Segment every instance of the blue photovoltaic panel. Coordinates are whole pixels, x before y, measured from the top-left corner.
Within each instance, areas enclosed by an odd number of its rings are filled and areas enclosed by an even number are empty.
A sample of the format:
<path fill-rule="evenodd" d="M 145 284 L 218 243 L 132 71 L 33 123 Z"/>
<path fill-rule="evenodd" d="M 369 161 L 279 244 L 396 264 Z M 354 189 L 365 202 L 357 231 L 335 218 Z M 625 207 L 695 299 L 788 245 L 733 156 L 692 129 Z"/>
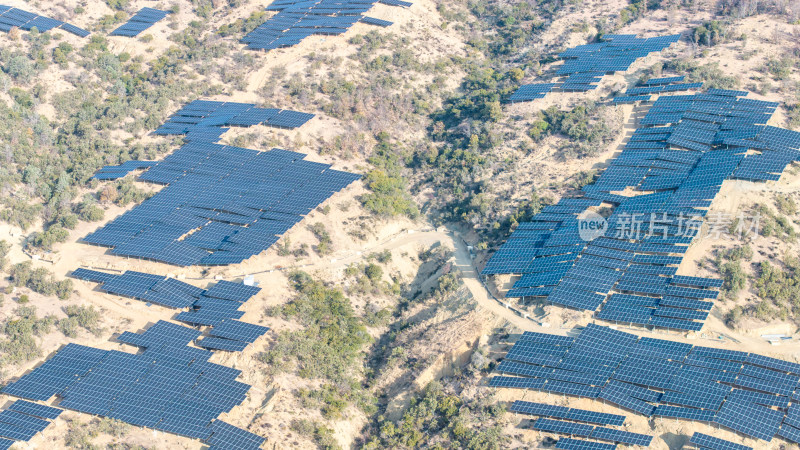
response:
<path fill-rule="evenodd" d="M 251 343 L 267 332 L 270 328 L 229 319 L 227 319 L 215 326 L 209 333 L 213 336 L 229 339 L 237 340 Z"/>
<path fill-rule="evenodd" d="M 509 411 L 518 413 L 576 421 L 602 425 L 622 425 L 625 420 L 625 416 L 563 407 L 517 400 L 510 406 Z"/>
<path fill-rule="evenodd" d="M 360 1 L 317 0 L 313 2 L 307 2 L 296 0 L 275 0 L 267 7 L 268 11 L 278 12 L 241 39 L 250 49 L 267 51 L 297 45 L 304 39 L 313 35 L 336 35 L 344 33 L 356 22 L 360 22 L 385 27 L 391 25 L 391 22 L 363 16 L 378 1 L 374 0 Z M 400 0 L 378 0 L 382 3 L 393 6 L 409 7 L 411 3 Z"/>
<path fill-rule="evenodd" d="M 567 438 L 560 438 L 555 446 L 556 449 L 567 450 L 614 450 L 617 445 L 612 444 Z"/>
<path fill-rule="evenodd" d="M 201 142 L 190 142 L 141 175 L 142 180 L 169 184 L 154 196 L 84 238 L 87 243 L 113 247 L 112 254 L 149 259 L 182 266 L 199 265 L 223 265 L 239 263 L 270 248 L 280 237 L 311 211 L 332 195 L 357 180 L 361 176 L 330 169 L 329 165 L 305 161 L 303 154 L 277 149 L 265 152 Z M 147 288 L 136 290 L 125 282 L 124 290 L 118 291 L 119 285 L 112 285 L 119 294 L 137 297 Z"/>
<path fill-rule="evenodd" d="M 49 426 L 50 422 L 46 420 L 35 417 L 15 411 L 6 409 L 8 410 L 0 411 L 0 423 L 8 424 L 27 430 L 38 432 L 42 431 Z"/>
<path fill-rule="evenodd" d="M 705 422 L 709 422 L 713 421 L 716 411 L 712 410 L 704 410 L 695 408 L 661 405 L 656 407 L 652 415 L 658 417 L 666 417 L 671 418 Z"/>
<path fill-rule="evenodd" d="M 573 340 L 555 340 L 541 333 L 529 333 L 520 338 L 504 360 L 497 367 L 496 371 L 519 376 L 494 376 L 488 384 L 493 387 L 530 389 L 591 398 L 597 397 L 643 415 L 716 423 L 756 438 L 768 440 L 775 435 L 800 437 L 800 408 L 789 407 L 786 413 L 771 408 L 787 408 L 791 400 L 785 393 L 797 386 L 800 376 L 788 372 L 798 369 L 792 363 L 733 350 L 709 348 L 650 338 L 639 338 L 634 335 L 590 324 Z M 605 425 L 622 424 L 623 416 L 611 423 L 608 417 L 593 412 L 546 404 L 518 401 L 509 408 L 514 412 L 571 421 Z M 634 445 L 646 445 L 651 437 L 597 426 L 589 436 L 595 439 Z M 558 420 L 545 421 L 539 426 L 544 430 L 565 434 L 576 433 Z M 743 385 L 747 389 L 731 388 L 730 384 Z M 592 385 L 603 386 L 599 393 Z M 785 366 L 788 370 L 767 367 Z M 785 395 L 775 395 L 779 390 Z"/>
<path fill-rule="evenodd" d="M 220 420 L 216 420 L 210 424 L 211 435 L 206 441 L 212 448 L 229 449 L 259 449 L 266 439 L 253 433 L 240 429 Z"/>
<path fill-rule="evenodd" d="M 696 432 L 690 437 L 690 442 L 698 446 L 712 450 L 753 450 L 751 447 L 735 443 L 701 433 Z"/>
<path fill-rule="evenodd" d="M 84 38 L 89 35 L 89 32 L 75 26 L 58 20 L 28 12 L 11 6 L 0 5 L 0 31 L 4 31 L 8 32 L 14 27 L 29 31 L 36 27 L 41 32 L 47 32 L 59 26 L 66 31 Z"/>
<path fill-rule="evenodd" d="M 573 436 L 589 437 L 595 427 L 593 426 L 549 419 L 540 418 L 533 423 L 532 428 L 539 431 L 558 433 Z"/>
<path fill-rule="evenodd" d="M 242 283 L 235 283 L 222 280 L 217 283 L 205 292 L 204 296 L 243 302 L 249 300 L 254 295 L 258 293 L 261 289 L 259 287 L 246 285 Z"/>
<path fill-rule="evenodd" d="M 17 400 L 8 407 L 8 410 L 15 411 L 29 415 L 46 419 L 56 419 L 63 410 L 56 408 L 38 404 L 22 400 Z"/>
<path fill-rule="evenodd" d="M 163 11 L 151 8 L 145 7 L 129 19 L 130 20 L 110 33 L 111 36 L 123 36 L 132 37 L 137 35 L 157 22 L 165 17 L 168 13 L 167 11 Z"/>
<path fill-rule="evenodd" d="M 45 399 L 55 392 L 62 398 L 60 405 L 66 408 L 118 419 L 133 424 L 204 440 L 206 444 L 219 448 L 258 448 L 264 439 L 253 434 L 214 419 L 245 400 L 250 386 L 234 381 L 241 371 L 207 362 L 210 352 L 185 345 L 200 334 L 196 330 L 161 321 L 141 333 L 128 339 L 146 347 L 146 351 L 137 354 L 115 351 L 108 351 L 69 344 L 45 363 L 4 388 L 6 394 L 31 398 L 30 391 L 49 390 L 41 399 Z M 0 413 L 0 436 L 25 441 L 49 425 L 48 419 L 59 417 L 60 409 L 19 401 Z"/>
<path fill-rule="evenodd" d="M 756 405 L 736 402 L 725 402 L 715 417 L 714 422 L 721 425 L 749 436 L 767 441 L 770 441 L 774 435 L 778 432 L 784 413 Z"/>
<path fill-rule="evenodd" d="M 233 351 L 243 351 L 249 343 L 248 342 L 214 337 L 207 337 L 197 341 L 197 345 L 200 347 L 212 350 Z"/>
<path fill-rule="evenodd" d="M 600 440 L 608 441 L 630 445 L 649 446 L 652 440 L 652 436 L 620 430 L 613 429 L 602 427 L 596 427 L 589 437 Z"/>

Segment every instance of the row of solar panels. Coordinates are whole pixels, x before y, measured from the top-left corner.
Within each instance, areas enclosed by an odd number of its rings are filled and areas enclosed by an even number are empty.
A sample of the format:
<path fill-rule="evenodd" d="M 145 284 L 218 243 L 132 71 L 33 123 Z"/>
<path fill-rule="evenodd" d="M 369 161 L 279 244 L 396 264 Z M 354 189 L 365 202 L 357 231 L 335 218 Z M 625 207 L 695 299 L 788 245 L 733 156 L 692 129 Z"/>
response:
<path fill-rule="evenodd" d="M 118 275 L 82 268 L 74 271 L 69 275 L 74 278 L 94 282 L 101 283 L 100 289 L 106 292 L 138 299 L 177 309 L 190 309 L 179 314 L 175 319 L 196 326 L 212 326 L 206 336 L 195 343 L 200 347 L 213 350 L 241 351 L 267 332 L 269 328 L 236 320 L 242 317 L 244 313 L 239 310 L 240 306 L 258 292 L 261 288 L 222 280 L 205 290 L 172 278 L 131 271 Z M 133 344 L 139 341 L 128 341 Z"/>
<path fill-rule="evenodd" d="M 17 8 L 5 5 L 0 5 L 0 31 L 8 32 L 13 28 L 17 28 L 29 31 L 34 28 L 41 32 L 46 32 L 58 28 L 81 37 L 87 37 L 90 33 L 85 30 L 65 22 L 39 15 Z"/>
<path fill-rule="evenodd" d="M 144 7 L 133 16 L 124 24 L 114 30 L 109 34 L 112 36 L 121 36 L 132 37 L 136 36 L 156 23 L 161 20 L 169 14 L 169 12 L 147 7 Z"/>
<path fill-rule="evenodd" d="M 359 175 L 333 170 L 326 164 L 305 161 L 302 154 L 276 149 L 264 152 L 214 144 L 191 142 L 167 157 L 141 176 L 141 180 L 169 184 L 155 195 L 83 239 L 89 243 L 113 247 L 112 254 L 150 259 L 185 266 L 197 264 L 210 265 L 237 263 L 266 250 L 297 222 L 332 195 L 358 179 Z"/>
<path fill-rule="evenodd" d="M 225 131 L 231 126 L 246 127 L 262 124 L 273 127 L 293 129 L 301 126 L 315 116 L 313 114 L 273 108 L 258 108 L 254 104 L 242 103 L 195 100 L 185 106 L 174 114 L 160 127 L 154 133 L 158 135 L 185 135 L 186 141 L 211 142 L 217 142 Z"/>
<path fill-rule="evenodd" d="M 575 338 L 525 331 L 495 370 L 505 375 L 490 378 L 490 386 L 530 389 L 588 398 L 601 399 L 646 416 L 677 418 L 715 423 L 752 437 L 769 441 L 775 434 L 797 443 L 800 431 L 800 364 L 789 362 L 752 353 L 704 347 L 658 339 L 644 338 L 609 328 L 590 324 Z M 533 406 L 522 403 L 518 408 L 523 413 L 526 407 L 534 414 L 560 419 L 579 420 L 601 425 L 619 422 L 612 416 L 582 413 L 556 407 Z"/>
<path fill-rule="evenodd" d="M 97 171 L 97 172 L 91 179 L 104 180 L 115 180 L 123 177 L 133 171 L 152 167 L 157 162 L 153 161 L 149 161 L 129 160 L 119 165 L 109 166 L 105 166 Z"/>
<path fill-rule="evenodd" d="M 17 400 L 11 404 L 4 410 L 0 411 L 0 450 L 5 450 L 10 448 L 17 441 L 27 442 L 50 425 L 52 420 L 56 419 L 63 410 L 22 400 Z"/>
<path fill-rule="evenodd" d="M 274 1 L 266 10 L 279 12 L 242 38 L 241 42 L 245 43 L 249 49 L 269 50 L 297 45 L 304 39 L 313 35 L 336 35 L 344 33 L 357 22 L 385 27 L 391 25 L 389 21 L 363 16 L 377 1 L 373 0 L 310 0 L 297 1 Z M 390 5 L 408 7 L 410 3 L 398 0 L 381 0 L 381 2 Z"/>
<path fill-rule="evenodd" d="M 604 413 L 533 402 L 517 400 L 509 408 L 510 412 L 560 420 L 537 421 L 532 427 L 537 430 L 591 438 L 604 434 L 581 424 L 623 426 L 626 416 L 616 414 Z M 701 433 L 696 432 L 690 437 L 690 442 L 701 448 L 716 450 L 752 450 L 752 448 Z M 633 433 L 605 433 L 602 439 L 624 444 L 648 446 L 652 440 L 649 436 Z M 615 445 L 568 438 L 565 442 L 560 441 L 554 447 L 560 449 L 612 449 Z"/>
<path fill-rule="evenodd" d="M 546 83 L 523 85 L 508 98 L 510 102 L 529 101 L 542 98 L 556 86 L 566 92 L 583 92 L 596 89 L 598 84 L 606 73 L 621 71 L 626 71 L 637 59 L 662 50 L 668 47 L 679 39 L 679 35 L 647 39 L 640 39 L 632 35 L 605 35 L 600 42 L 579 46 L 561 53 L 559 57 L 568 59 L 556 72 L 560 75 L 569 75 L 562 84 Z M 654 79 L 653 89 L 663 89 L 662 84 L 667 82 L 671 79 Z"/>
<path fill-rule="evenodd" d="M 643 121 L 668 114 L 663 126 L 637 129 L 621 153 L 594 183 L 583 188 L 586 199 L 568 199 L 537 214 L 529 224 L 522 224 L 486 265 L 483 273 L 521 273 L 523 277 L 506 296 L 546 296 L 549 302 L 596 311 L 615 285 L 627 296 L 612 297 L 599 317 L 608 320 L 696 331 L 709 311 L 697 291 L 680 290 L 678 294 L 668 293 L 663 279 L 673 275 L 709 206 L 724 180 L 732 177 L 764 177 L 764 170 L 775 176 L 800 154 L 800 133 L 762 125 L 771 115 L 777 104 L 738 98 L 739 91 L 711 90 L 706 94 L 659 97 Z M 602 201 L 618 204 L 601 234 L 613 240 L 588 243 L 580 236 L 578 214 Z M 635 224 L 632 219 L 636 214 L 640 218 L 667 217 L 668 222 Z M 625 281 L 628 272 L 660 276 L 647 280 Z M 612 193 L 631 187 L 643 194 L 631 198 Z M 585 274 L 608 272 L 609 278 L 602 280 Z M 763 154 L 744 155 L 746 148 L 758 148 Z M 592 200 L 597 203 L 584 203 L 573 207 L 576 200 Z M 690 218 L 695 224 L 694 230 L 686 226 Z M 598 246 L 610 247 L 616 251 L 598 250 Z"/>
<path fill-rule="evenodd" d="M 241 371 L 209 362 L 211 352 L 186 345 L 200 335 L 198 331 L 168 322 L 160 321 L 141 334 L 125 333 L 120 341 L 143 347 L 144 351 L 136 354 L 117 351 L 109 351 L 73 344 L 68 344 L 40 366 L 1 389 L 4 394 L 32 400 L 46 401 L 56 394 L 62 399 L 58 406 L 90 414 L 113 418 L 138 426 L 146 427 L 201 440 L 216 448 L 258 449 L 264 441 L 262 437 L 230 425 L 218 419 L 219 415 L 227 412 L 244 401 L 251 386 L 235 380 Z"/>
<path fill-rule="evenodd" d="M 304 154 L 277 149 L 266 152 L 213 144 L 226 129 L 221 126 L 250 126 L 262 123 L 274 126 L 298 127 L 314 115 L 285 110 L 259 108 L 252 104 L 196 100 L 186 105 L 173 115 L 155 134 L 186 134 L 187 144 L 151 167 L 139 180 L 170 185 L 137 207 L 86 237 L 84 242 L 111 247 L 114 254 L 155 260 L 177 265 L 224 265 L 238 263 L 267 249 L 308 213 L 332 195 L 360 178 L 360 175 L 330 169 L 330 165 L 305 161 Z M 144 165 L 140 162 L 127 162 L 119 168 L 107 167 L 100 170 L 94 178 L 114 179 L 124 175 L 123 170 Z"/>

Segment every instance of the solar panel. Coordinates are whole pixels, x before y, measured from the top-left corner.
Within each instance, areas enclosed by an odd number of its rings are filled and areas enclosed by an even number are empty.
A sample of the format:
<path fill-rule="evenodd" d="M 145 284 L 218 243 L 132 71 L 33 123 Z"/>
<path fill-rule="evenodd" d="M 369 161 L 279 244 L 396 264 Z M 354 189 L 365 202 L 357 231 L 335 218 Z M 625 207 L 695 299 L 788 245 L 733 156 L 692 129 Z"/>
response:
<path fill-rule="evenodd" d="M 279 237 L 335 192 L 357 180 L 360 176 L 330 169 L 328 165 L 303 160 L 304 155 L 279 149 L 263 152 L 209 143 L 192 142 L 173 153 L 142 176 L 142 180 L 167 183 L 168 187 L 125 214 L 84 238 L 87 243 L 113 247 L 112 254 L 151 259 L 177 265 L 220 265 L 237 263 L 265 250 L 278 241 Z M 147 288 L 135 290 L 126 282 L 124 286 L 114 285 L 116 293 L 137 297 Z"/>
<path fill-rule="evenodd" d="M 253 433 L 240 429 L 220 420 L 216 420 L 210 424 L 211 436 L 206 440 L 213 448 L 236 449 L 259 449 L 266 439 Z"/>
<path fill-rule="evenodd" d="M 701 433 L 696 432 L 690 437 L 690 442 L 698 446 L 714 450 L 752 450 L 752 448 L 744 445 L 735 443 Z"/>
<path fill-rule="evenodd" d="M 3 393 L 30 398 L 45 386 L 50 391 L 39 396 L 44 400 L 54 392 L 63 398 L 59 406 L 118 419 L 139 426 L 144 426 L 203 440 L 219 448 L 258 448 L 263 439 L 246 431 L 221 423 L 211 423 L 215 418 L 245 400 L 249 386 L 234 380 L 241 371 L 207 362 L 210 352 L 185 345 L 200 334 L 198 331 L 161 321 L 139 334 L 139 338 L 126 339 L 148 348 L 144 352 L 136 354 L 114 351 L 107 351 L 70 344 L 45 363 L 4 388 Z M 27 439 L 50 423 L 43 418 L 56 418 L 61 410 L 28 402 L 16 402 L 6 411 L 0 412 L 0 435 L 16 439 Z"/>
<path fill-rule="evenodd" d="M 617 445 L 612 444 L 581 440 L 570 438 L 560 438 L 555 446 L 556 449 L 569 450 L 614 450 Z"/>
<path fill-rule="evenodd" d="M 56 408 L 38 404 L 22 400 L 17 400 L 7 408 L 9 410 L 45 419 L 55 419 L 60 415 L 63 410 Z"/>
<path fill-rule="evenodd" d="M 652 440 L 652 436 L 645 435 L 621 430 L 611 429 L 603 427 L 596 427 L 591 433 L 590 437 L 595 439 L 631 445 L 649 446 Z"/>
<path fill-rule="evenodd" d="M 517 400 L 510 406 L 509 411 L 518 413 L 548 417 L 604 425 L 623 425 L 625 416 L 563 407 Z"/>
<path fill-rule="evenodd" d="M 543 431 L 563 434 L 573 436 L 589 437 L 595 427 L 593 426 L 549 419 L 540 418 L 533 423 L 532 428 L 539 431 Z"/>
<path fill-rule="evenodd" d="M 206 337 L 196 342 L 198 346 L 204 348 L 211 350 L 215 350 L 232 351 L 236 352 L 244 350 L 249 342 L 236 340 L 214 337 Z"/>
<path fill-rule="evenodd" d="M 240 41 L 247 44 L 248 48 L 267 51 L 299 44 L 304 38 L 314 35 L 335 35 L 345 33 L 354 23 L 359 22 L 385 27 L 391 25 L 392 22 L 361 16 L 370 9 L 374 2 L 352 1 L 345 2 L 334 2 L 322 1 L 318 2 L 282 1 L 276 1 L 267 7 L 267 11 L 277 11 L 277 13 L 243 37 Z M 394 6 L 409 7 L 411 3 L 399 0 L 381 0 L 380 3 Z"/>
<path fill-rule="evenodd" d="M 267 332 L 270 328 L 238 321 L 231 319 L 227 319 L 214 326 L 210 333 L 213 336 L 229 339 L 237 340 L 251 343 Z"/>

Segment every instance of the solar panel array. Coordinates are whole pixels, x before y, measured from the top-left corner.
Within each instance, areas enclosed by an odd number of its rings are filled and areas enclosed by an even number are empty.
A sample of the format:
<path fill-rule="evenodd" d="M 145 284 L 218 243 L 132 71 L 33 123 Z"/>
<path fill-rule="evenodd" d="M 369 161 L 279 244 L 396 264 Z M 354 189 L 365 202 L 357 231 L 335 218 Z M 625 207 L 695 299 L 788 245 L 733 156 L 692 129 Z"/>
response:
<path fill-rule="evenodd" d="M 621 104 L 641 102 L 646 102 L 651 100 L 651 95 L 633 95 L 631 96 L 619 96 L 612 98 L 612 102 L 616 104 Z"/>
<path fill-rule="evenodd" d="M 139 34 L 167 16 L 168 12 L 148 7 L 144 7 L 132 17 L 124 24 L 114 30 L 109 34 L 112 36 L 120 36 L 133 37 Z"/>
<path fill-rule="evenodd" d="M 674 92 L 689 90 L 696 90 L 702 88 L 703 83 L 682 83 L 668 84 L 650 85 L 630 88 L 626 91 L 626 95 L 660 94 Z"/>
<path fill-rule="evenodd" d="M 250 386 L 235 380 L 241 372 L 236 369 L 208 362 L 212 352 L 186 345 L 200 335 L 200 331 L 167 322 L 160 321 L 140 334 L 128 333 L 132 338 L 126 341 L 145 350 L 136 354 L 113 350 L 108 351 L 70 343 L 40 366 L 1 389 L 6 394 L 31 400 L 46 401 L 57 394 L 61 399 L 59 406 L 76 411 L 113 418 L 138 426 L 150 428 L 202 440 L 214 448 L 258 449 L 265 439 L 261 437 L 219 421 L 218 416 L 231 410 L 245 400 Z"/>
<path fill-rule="evenodd" d="M 522 101 L 529 101 L 544 97 L 553 87 L 557 87 L 564 91 L 571 92 L 584 92 L 596 89 L 605 74 L 621 71 L 625 71 L 638 59 L 663 50 L 679 40 L 680 35 L 674 35 L 644 39 L 638 38 L 634 35 L 605 35 L 599 42 L 578 46 L 561 53 L 559 57 L 564 59 L 565 63 L 556 71 L 558 75 L 567 75 L 566 79 L 560 83 L 546 83 L 523 85 L 509 97 L 509 101 L 513 102 Z M 621 100 L 617 103 L 640 101 L 642 98 Z M 663 87 L 656 85 L 654 89 Z"/>
<path fill-rule="evenodd" d="M 112 247 L 111 254 L 154 260 L 180 266 L 203 265 L 223 265 L 239 263 L 266 250 L 307 214 L 335 193 L 359 179 L 360 175 L 330 169 L 330 165 L 303 160 L 304 154 L 279 149 L 262 151 L 202 142 L 189 142 L 149 169 L 139 179 L 168 185 L 155 195 L 84 238 L 87 243 Z"/>
<path fill-rule="evenodd" d="M 625 71 L 638 59 L 663 50 L 680 39 L 680 35 L 674 35 L 649 38 L 638 38 L 634 35 L 605 35 L 600 42 L 578 46 L 563 52 L 557 56 L 566 60 L 564 65 L 559 68 L 558 73 L 566 75 L 584 72 L 607 72 Z"/>
<path fill-rule="evenodd" d="M 160 127 L 155 131 L 155 135 L 184 135 L 187 141 L 210 142 L 217 142 L 224 133 L 231 127 L 248 127 L 261 124 L 273 127 L 291 129 L 298 128 L 313 118 L 314 114 L 271 108 L 258 108 L 254 104 L 200 100 L 195 100 L 185 106 L 174 114 Z"/>
<path fill-rule="evenodd" d="M 655 101 L 624 149 L 594 183 L 583 188 L 582 197 L 563 199 L 554 205 L 547 206 L 529 222 L 520 224 L 484 267 L 483 274 L 523 274 L 505 297 L 546 297 L 547 301 L 569 307 L 594 311 L 603 306 L 597 317 L 608 321 L 682 330 L 700 330 L 722 285 L 721 280 L 674 275 L 689 245 L 697 235 L 711 203 L 725 180 L 731 178 L 758 179 L 776 179 L 787 164 L 800 158 L 800 133 L 764 125 L 778 104 L 742 98 L 739 91 L 709 90 L 706 94 L 662 96 Z M 605 202 L 615 206 L 598 238 L 588 242 L 581 237 L 582 215 Z M 634 195 L 624 196 L 612 192 L 627 190 Z M 758 152 L 744 155 L 749 148 Z"/>
<path fill-rule="evenodd" d="M 615 97 L 612 101 L 615 104 L 620 104 L 642 102 L 650 101 L 652 94 L 662 94 L 686 90 L 698 89 L 702 87 L 702 83 L 680 83 L 686 77 L 682 76 L 669 76 L 671 77 L 652 78 L 643 82 L 637 87 L 629 88 L 624 95 Z"/>
<path fill-rule="evenodd" d="M 0 450 L 4 450 L 8 449 L 17 441 L 27 442 L 50 425 L 52 420 L 56 419 L 63 410 L 22 400 L 19 400 L 14 402 L 4 410 L 0 412 Z"/>
<path fill-rule="evenodd" d="M 748 436 L 769 441 L 776 435 L 800 444 L 800 364 L 744 352 L 712 348 L 638 336 L 590 323 L 576 338 L 529 332 L 524 332 L 495 370 L 501 374 L 490 379 L 490 386 L 529 389 L 553 393 L 601 400 L 649 417 L 661 417 L 714 423 Z M 603 416 L 599 418 L 585 412 L 582 420 L 568 408 L 515 401 L 512 411 L 548 417 L 545 428 L 550 431 L 605 440 L 597 435 L 617 437 L 618 431 L 554 420 L 561 419 L 594 423 L 612 420 Z"/>
<path fill-rule="evenodd" d="M 613 425 L 618 426 L 623 425 L 626 416 L 577 409 L 539 403 L 516 400 L 508 410 L 512 412 L 523 414 L 582 422 L 601 425 Z"/>
<path fill-rule="evenodd" d="M 92 179 L 103 180 L 116 180 L 125 176 L 130 172 L 141 169 L 146 169 L 156 164 L 156 161 L 148 161 L 130 160 L 119 165 L 109 166 L 105 166 L 98 170 L 92 178 Z"/>
<path fill-rule="evenodd" d="M 276 0 L 267 7 L 267 11 L 277 11 L 277 13 L 240 40 L 250 49 L 269 50 L 297 45 L 304 39 L 313 35 L 337 35 L 345 33 L 354 23 L 359 22 L 385 27 L 391 25 L 391 22 L 364 16 L 379 0 Z M 411 3 L 399 0 L 380 0 L 380 3 L 395 6 L 409 7 Z"/>
<path fill-rule="evenodd" d="M 669 84 L 679 83 L 685 80 L 685 76 L 668 76 L 670 77 L 651 78 L 641 83 L 642 85 L 649 86 Z"/>
<path fill-rule="evenodd" d="M 54 19 L 9 6 L 4 5 L 0 5 L 0 31 L 8 32 L 13 28 L 17 28 L 29 31 L 35 27 L 39 32 L 46 32 L 58 28 L 81 37 L 87 37 L 90 33 L 85 30 L 65 22 Z"/>
<path fill-rule="evenodd" d="M 87 281 L 101 283 L 100 289 L 110 293 L 134 298 L 178 309 L 190 309 L 178 314 L 175 319 L 192 325 L 213 327 L 206 336 L 196 342 L 199 347 L 214 350 L 241 351 L 248 345 L 267 332 L 269 328 L 236 320 L 242 317 L 244 313 L 238 308 L 262 289 L 257 287 L 222 280 L 206 290 L 172 278 L 131 271 L 118 275 L 82 268 L 71 272 L 71 277 Z M 123 333 L 118 339 L 138 346 L 140 338 L 130 333 Z"/>
<path fill-rule="evenodd" d="M 529 84 L 520 86 L 520 88 L 512 94 L 509 99 L 511 102 L 524 101 L 528 101 L 540 98 L 544 98 L 547 93 L 549 93 L 556 84 L 554 83 L 539 83 L 537 84 Z"/>
<path fill-rule="evenodd" d="M 557 442 L 554 448 L 565 450 L 613 450 L 617 448 L 617 444 L 604 443 L 568 438 L 560 438 Z"/>

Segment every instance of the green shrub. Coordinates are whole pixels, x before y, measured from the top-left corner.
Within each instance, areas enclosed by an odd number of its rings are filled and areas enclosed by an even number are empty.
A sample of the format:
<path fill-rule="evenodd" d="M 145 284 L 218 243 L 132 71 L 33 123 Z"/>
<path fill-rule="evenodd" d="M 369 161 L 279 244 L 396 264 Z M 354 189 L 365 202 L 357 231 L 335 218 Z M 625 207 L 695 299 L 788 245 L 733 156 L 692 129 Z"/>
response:
<path fill-rule="evenodd" d="M 86 306 L 70 305 L 62 309 L 68 317 L 58 322 L 58 326 L 62 333 L 69 337 L 77 337 L 79 328 L 85 329 L 95 334 L 99 334 L 100 330 L 98 325 L 100 317 L 99 313 L 92 305 Z"/>
<path fill-rule="evenodd" d="M 744 289 L 747 283 L 748 279 L 747 275 L 741 267 L 741 263 L 738 261 L 726 261 L 720 268 L 723 280 L 723 284 L 722 289 L 726 296 L 734 299 L 742 289 Z"/>
<path fill-rule="evenodd" d="M 376 450 L 386 448 L 402 449 L 425 448 L 441 448 L 442 443 L 448 443 L 450 447 L 474 450 L 492 450 L 504 448 L 509 438 L 502 433 L 502 425 L 495 419 L 502 414 L 502 409 L 496 411 L 494 406 L 475 405 L 466 405 L 457 395 L 446 393 L 439 383 L 430 383 L 420 395 L 412 400 L 411 404 L 399 421 L 395 422 L 381 416 L 373 425 L 370 438 L 364 448 L 368 450 Z"/>
<path fill-rule="evenodd" d="M 338 381 L 346 380 L 362 371 L 360 358 L 371 339 L 361 319 L 357 317 L 349 301 L 339 289 L 329 288 L 302 272 L 292 272 L 290 279 L 297 293 L 295 298 L 285 305 L 276 309 L 274 313 L 286 319 L 294 319 L 302 325 L 304 329 L 297 331 L 287 331 L 279 333 L 274 347 L 261 355 L 260 359 L 279 371 L 289 370 L 294 366 L 300 376 L 311 378 L 322 378 Z"/>
<path fill-rule="evenodd" d="M 109 8 L 117 10 L 122 10 L 128 6 L 129 4 L 129 0 L 105 0 L 105 1 Z"/>
<path fill-rule="evenodd" d="M 33 234 L 31 240 L 33 246 L 46 250 L 52 250 L 53 244 L 66 242 L 69 236 L 68 230 L 59 226 L 51 226 L 49 229 L 43 232 L 38 232 Z"/>
<path fill-rule="evenodd" d="M 21 306 L 16 309 L 13 317 L 8 318 L 2 325 L 2 331 L 7 337 L 0 340 L 0 366 L 7 364 L 16 364 L 29 361 L 41 356 L 41 350 L 36 341 L 35 336 L 42 336 L 49 333 L 55 321 L 55 317 L 51 315 L 41 318 L 37 317 L 36 308 L 31 306 Z"/>
<path fill-rule="evenodd" d="M 332 239 L 329 233 L 323 224 L 319 222 L 309 226 L 309 229 L 319 241 L 316 247 L 317 254 L 324 255 L 330 254 L 333 251 L 331 247 L 332 243 Z"/>
<path fill-rule="evenodd" d="M 364 183 L 371 192 L 364 195 L 360 199 L 365 208 L 375 215 L 387 217 L 406 216 L 412 218 L 418 217 L 419 210 L 408 192 L 407 185 L 402 175 L 402 162 L 396 149 L 392 148 L 391 139 L 387 133 L 381 131 L 376 137 L 377 143 L 370 161 L 376 168 L 367 173 Z"/>
<path fill-rule="evenodd" d="M 668 61 L 663 64 L 663 69 L 667 71 L 672 71 L 686 74 L 687 81 L 692 82 L 703 82 L 705 88 L 731 89 L 735 89 L 739 87 L 740 83 L 739 79 L 734 76 L 729 76 L 721 69 L 717 63 L 710 63 L 702 65 L 691 59 L 678 59 Z"/>
<path fill-rule="evenodd" d="M 722 22 L 716 20 L 712 20 L 693 29 L 693 36 L 694 42 L 700 45 L 712 46 L 720 43 L 724 41 L 726 33 L 726 29 Z"/>
<path fill-rule="evenodd" d="M 16 286 L 24 286 L 29 288 L 35 292 L 45 295 L 54 295 L 63 300 L 67 299 L 71 296 L 73 288 L 71 280 L 67 279 L 59 281 L 55 280 L 53 274 L 45 268 L 33 268 L 31 261 L 26 261 L 12 266 L 9 272 L 12 283 Z"/>

